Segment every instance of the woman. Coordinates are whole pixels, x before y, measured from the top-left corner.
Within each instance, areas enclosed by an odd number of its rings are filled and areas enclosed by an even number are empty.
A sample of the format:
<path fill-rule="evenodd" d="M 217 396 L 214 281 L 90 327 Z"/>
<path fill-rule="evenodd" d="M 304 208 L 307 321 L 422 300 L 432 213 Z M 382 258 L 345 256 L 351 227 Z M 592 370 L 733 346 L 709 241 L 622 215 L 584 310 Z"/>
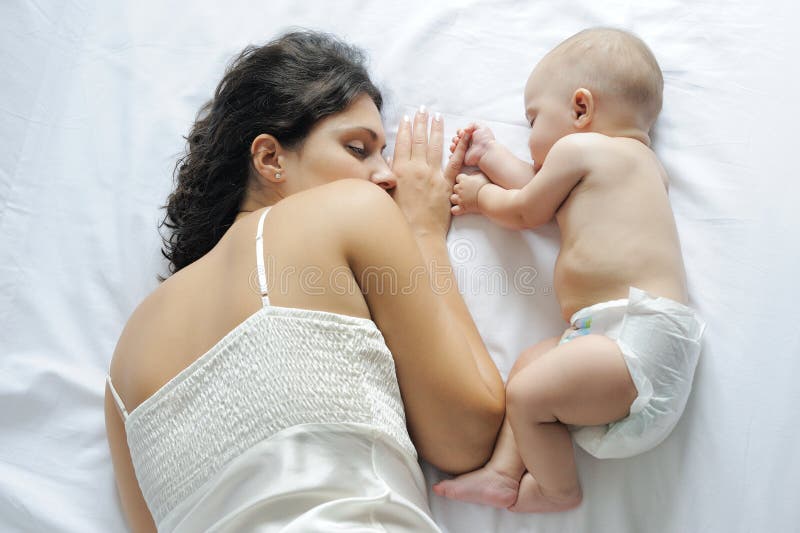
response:
<path fill-rule="evenodd" d="M 173 230 L 164 247 L 174 273 L 137 307 L 120 336 L 111 365 L 106 397 L 106 426 L 123 509 L 134 531 L 194 531 L 325 531 L 333 529 L 439 531 L 429 517 L 424 484 L 414 448 L 426 460 L 448 473 L 473 470 L 488 459 L 504 413 L 504 387 L 458 292 L 444 244 L 450 221 L 449 194 L 458 164 L 440 170 L 443 124 L 437 114 L 427 135 L 428 115 L 422 110 L 399 126 L 392 169 L 382 157 L 385 138 L 380 116 L 381 96 L 367 75 L 360 52 L 324 34 L 297 31 L 259 48 L 249 47 L 234 61 L 190 132 L 188 152 L 177 170 L 177 188 L 168 199 L 166 224 Z"/>

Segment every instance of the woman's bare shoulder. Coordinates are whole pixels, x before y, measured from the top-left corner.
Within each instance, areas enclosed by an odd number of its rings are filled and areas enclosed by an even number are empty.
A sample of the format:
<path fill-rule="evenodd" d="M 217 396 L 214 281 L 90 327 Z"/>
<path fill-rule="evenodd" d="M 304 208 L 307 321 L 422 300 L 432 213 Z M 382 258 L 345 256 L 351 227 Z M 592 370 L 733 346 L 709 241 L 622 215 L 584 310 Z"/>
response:
<path fill-rule="evenodd" d="M 300 210 L 305 213 L 311 211 L 316 211 L 326 215 L 358 216 L 379 209 L 399 209 L 389 194 L 380 187 L 368 181 L 356 179 L 341 179 L 294 194 L 275 204 L 274 212 L 296 212 Z"/>
<path fill-rule="evenodd" d="M 186 330 L 175 322 L 181 320 L 183 315 L 174 305 L 181 300 L 180 292 L 181 272 L 175 274 L 162 283 L 143 299 L 134 309 L 125 324 L 115 347 L 109 371 L 112 381 L 125 402 L 126 408 L 130 411 L 153 392 L 153 382 L 163 382 L 162 376 L 171 372 L 171 367 L 180 364 L 173 359 L 164 357 L 164 353 L 172 351 L 177 352 L 187 344 L 182 332 Z"/>
<path fill-rule="evenodd" d="M 279 202 L 270 212 L 269 217 L 274 228 L 294 228 L 300 233 L 307 232 L 324 233 L 332 239 L 343 239 L 343 242 L 361 238 L 376 232 L 384 231 L 386 226 L 405 222 L 402 212 L 389 194 L 379 186 L 364 180 L 342 179 L 295 194 Z"/>

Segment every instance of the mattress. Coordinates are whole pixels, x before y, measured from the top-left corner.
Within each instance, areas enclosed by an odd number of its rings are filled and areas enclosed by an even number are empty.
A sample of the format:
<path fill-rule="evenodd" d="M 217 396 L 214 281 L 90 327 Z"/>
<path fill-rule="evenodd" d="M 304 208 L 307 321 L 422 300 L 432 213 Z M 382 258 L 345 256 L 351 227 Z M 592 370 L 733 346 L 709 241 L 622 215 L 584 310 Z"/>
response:
<path fill-rule="evenodd" d="M 0 301 L 0 531 L 109 532 L 126 530 L 115 489 L 103 418 L 104 377 L 118 336 L 130 313 L 166 271 L 156 227 L 172 184 L 171 173 L 197 109 L 209 98 L 229 59 L 248 43 L 263 43 L 291 26 L 330 31 L 366 49 L 372 73 L 386 95 L 385 121 L 390 140 L 401 116 L 421 104 L 444 115 L 448 135 L 471 120 L 486 122 L 519 157 L 528 158 L 522 92 L 529 71 L 548 49 L 582 28 L 601 25 L 631 29 L 651 46 L 665 74 L 664 109 L 654 130 L 654 148 L 671 176 L 670 196 L 683 248 L 692 303 L 708 323 L 692 394 L 682 419 L 670 437 L 653 451 L 625 460 L 599 460 L 576 451 L 585 500 L 578 509 L 561 514 L 525 515 L 429 496 L 435 520 L 446 532 L 800 532 L 800 423 L 800 386 L 800 334 L 796 328 L 800 265 L 797 152 L 798 49 L 797 8 L 789 2 L 655 0 L 651 2 L 569 0 L 559 3 L 521 0 L 368 2 L 358 1 L 109 2 L 69 0 L 61 2 L 5 2 L 0 5 Z M 521 350 L 564 329 L 553 291 L 552 270 L 558 247 L 558 230 L 553 223 L 531 231 L 508 231 L 474 215 L 456 218 L 447 240 L 460 289 L 504 378 Z M 432 467 L 423 465 L 429 485 L 443 476 Z"/>

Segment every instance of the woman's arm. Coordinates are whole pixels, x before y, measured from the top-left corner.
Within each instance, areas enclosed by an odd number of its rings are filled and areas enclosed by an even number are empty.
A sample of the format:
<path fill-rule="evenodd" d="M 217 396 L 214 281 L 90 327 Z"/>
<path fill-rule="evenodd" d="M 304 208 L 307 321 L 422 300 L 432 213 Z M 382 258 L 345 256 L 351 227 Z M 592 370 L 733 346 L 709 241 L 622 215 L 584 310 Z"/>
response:
<path fill-rule="evenodd" d="M 147 533 L 156 531 L 156 527 L 151 514 L 146 505 L 135 475 L 128 448 L 123 420 L 107 385 L 106 387 L 105 402 L 105 420 L 108 440 L 122 508 L 128 523 L 134 533 Z"/>
<path fill-rule="evenodd" d="M 428 274 L 436 280 L 434 286 L 438 295 L 443 299 L 447 309 L 447 313 L 458 327 L 458 332 L 465 338 L 482 379 L 490 395 L 503 403 L 503 411 L 505 398 L 504 385 L 499 375 L 497 367 L 489 355 L 470 313 L 458 289 L 457 280 L 451 266 L 447 247 L 444 240 L 430 236 L 424 236 L 417 239 L 417 243 L 419 247 L 426 264 L 439 267 L 430 270 Z"/>
<path fill-rule="evenodd" d="M 430 138 L 427 137 L 427 113 L 416 113 L 412 131 L 410 121 L 401 123 L 398 132 L 393 159 L 398 180 L 395 201 L 406 216 L 426 264 L 430 266 L 429 274 L 435 277 L 439 286 L 438 292 L 468 343 L 486 384 L 490 391 L 505 401 L 504 386 L 494 363 L 491 359 L 469 311 L 459 291 L 450 261 L 445 239 L 451 223 L 450 197 L 456 177 L 462 169 L 467 143 L 458 143 L 443 173 L 441 168 L 444 122 L 437 114 L 431 122 Z M 426 163 L 415 174 L 405 168 L 409 161 Z"/>
<path fill-rule="evenodd" d="M 442 470 L 457 473 L 473 470 L 488 461 L 504 412 L 504 390 L 502 381 L 483 344 L 459 293 L 451 269 L 443 237 L 432 234 L 415 236 L 399 208 L 384 191 L 366 182 L 351 183 L 349 194 L 351 211 L 342 217 L 353 221 L 344 225 L 346 251 L 350 267 L 367 303 L 371 317 L 381 331 L 393 355 L 411 437 L 421 456 Z"/>
<path fill-rule="evenodd" d="M 481 466 L 489 457 L 504 414 L 505 397 L 503 383 L 459 292 L 447 252 L 445 240 L 450 220 L 449 193 L 463 155 L 452 158 L 444 177 L 441 170 L 442 121 L 433 120 L 429 142 L 426 129 L 427 115 L 417 113 L 413 130 L 409 122 L 402 123 L 398 132 L 394 161 L 398 182 L 393 201 L 386 193 L 370 184 L 350 184 L 362 192 L 349 197 L 359 199 L 357 208 L 350 203 L 349 218 L 348 261 L 364 294 L 372 316 L 393 353 L 411 435 L 422 457 L 442 470 L 453 472 L 465 472 Z M 367 275 L 377 267 L 388 268 L 395 281 L 394 290 L 379 282 L 380 277 Z"/>

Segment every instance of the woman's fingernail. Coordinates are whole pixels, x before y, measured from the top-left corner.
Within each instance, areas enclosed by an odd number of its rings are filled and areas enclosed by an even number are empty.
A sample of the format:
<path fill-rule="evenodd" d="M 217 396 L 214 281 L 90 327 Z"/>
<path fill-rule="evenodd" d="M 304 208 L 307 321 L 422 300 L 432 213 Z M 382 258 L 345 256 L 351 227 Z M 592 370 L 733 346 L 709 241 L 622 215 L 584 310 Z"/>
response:
<path fill-rule="evenodd" d="M 404 114 L 403 117 L 403 122 L 410 122 L 410 120 L 409 116 Z"/>
<path fill-rule="evenodd" d="M 425 105 L 420 105 L 419 110 L 419 114 L 424 114 L 426 111 Z"/>
<path fill-rule="evenodd" d="M 438 122 L 441 120 L 441 114 L 440 112 L 436 112 L 434 115 L 434 120 Z"/>

